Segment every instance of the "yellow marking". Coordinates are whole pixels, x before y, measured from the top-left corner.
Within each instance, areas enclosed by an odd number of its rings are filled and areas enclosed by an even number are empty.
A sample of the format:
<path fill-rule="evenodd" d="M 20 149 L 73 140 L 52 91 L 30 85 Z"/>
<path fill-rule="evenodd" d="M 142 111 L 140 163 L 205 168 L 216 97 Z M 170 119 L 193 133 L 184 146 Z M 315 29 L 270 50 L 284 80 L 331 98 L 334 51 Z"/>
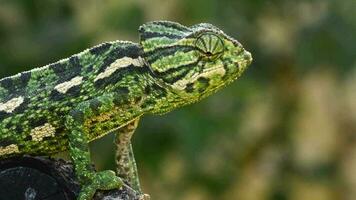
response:
<path fill-rule="evenodd" d="M 4 111 L 8 113 L 11 113 L 17 108 L 24 102 L 24 98 L 20 96 L 21 97 L 14 98 L 10 100 L 5 103 L 0 103 L 0 111 Z"/>
<path fill-rule="evenodd" d="M 133 65 L 137 67 L 139 67 L 143 66 L 143 61 L 141 57 L 139 57 L 136 59 L 135 59 L 128 57 L 124 57 L 119 59 L 118 59 L 114 62 L 108 67 L 107 67 L 105 71 L 99 74 L 98 75 L 94 80 L 94 82 L 99 81 L 97 80 L 103 79 L 110 76 L 116 71 L 121 68 L 123 68 Z"/>
<path fill-rule="evenodd" d="M 184 46 L 188 46 L 195 47 L 195 43 L 196 39 L 194 38 L 181 39 L 177 41 L 173 41 L 172 39 L 172 42 L 168 43 L 168 41 L 164 42 L 165 43 L 161 43 L 155 42 L 157 43 L 156 45 L 154 40 L 158 40 L 154 38 L 151 39 L 147 40 L 142 42 L 145 48 L 145 52 L 148 53 L 154 52 L 157 47 L 161 48 L 165 48 L 174 47 L 178 45 Z"/>
<path fill-rule="evenodd" d="M 37 127 L 31 130 L 30 135 L 32 136 L 32 140 L 35 141 L 41 141 L 46 137 L 51 137 L 55 136 L 55 129 L 51 124 L 47 123 L 42 126 Z"/>
<path fill-rule="evenodd" d="M 190 79 L 182 79 L 176 82 L 172 85 L 173 87 L 179 90 L 184 90 L 189 83 L 192 83 L 198 80 L 198 78 L 203 77 L 209 78 L 213 75 L 217 75 L 224 76 L 226 72 L 226 71 L 223 66 L 217 66 L 217 67 L 206 69 L 208 70 L 205 70 L 201 73 L 197 73 L 193 75 Z"/>
<path fill-rule="evenodd" d="M 17 145 L 16 144 L 13 144 L 9 145 L 5 147 L 0 147 L 0 156 L 3 155 L 5 155 L 15 153 L 19 153 L 19 150 Z"/>
<path fill-rule="evenodd" d="M 57 85 L 54 89 L 63 94 L 65 94 L 69 89 L 73 87 L 81 84 L 83 79 L 83 77 L 79 76 L 77 76 L 68 81 Z"/>

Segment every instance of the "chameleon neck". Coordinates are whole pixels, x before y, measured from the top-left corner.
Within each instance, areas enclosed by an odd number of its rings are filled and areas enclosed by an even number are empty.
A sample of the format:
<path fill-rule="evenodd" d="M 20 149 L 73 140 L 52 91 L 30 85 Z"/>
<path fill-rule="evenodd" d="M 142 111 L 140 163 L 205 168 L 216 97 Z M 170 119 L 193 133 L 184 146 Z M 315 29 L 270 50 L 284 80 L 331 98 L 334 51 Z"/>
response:
<path fill-rule="evenodd" d="M 173 92 L 171 86 L 167 85 L 153 74 L 150 70 L 148 66 L 146 65 L 147 72 L 144 77 L 140 77 L 141 82 L 137 84 L 144 86 L 136 95 L 145 94 L 143 101 L 141 106 L 144 112 L 155 114 L 163 114 L 168 112 L 174 109 L 179 106 L 185 105 L 187 101 L 177 94 Z"/>

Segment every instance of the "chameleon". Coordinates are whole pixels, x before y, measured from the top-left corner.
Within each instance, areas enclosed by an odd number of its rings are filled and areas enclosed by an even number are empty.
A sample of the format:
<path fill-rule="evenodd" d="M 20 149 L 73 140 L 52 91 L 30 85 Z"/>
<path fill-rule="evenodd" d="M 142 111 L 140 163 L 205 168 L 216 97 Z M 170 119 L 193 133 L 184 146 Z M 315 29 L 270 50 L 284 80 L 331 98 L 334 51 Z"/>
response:
<path fill-rule="evenodd" d="M 54 63 L 0 79 L 0 159 L 23 155 L 48 156 L 64 151 L 69 151 L 69 155 L 74 166 L 76 176 L 81 186 L 78 200 L 90 200 L 97 190 L 108 190 L 119 188 L 126 182 L 134 189 L 144 195 L 141 190 L 131 142 L 131 138 L 142 116 L 148 114 L 164 114 L 182 106 L 197 102 L 236 80 L 252 62 L 252 55 L 237 41 L 212 24 L 202 23 L 188 27 L 175 22 L 165 21 L 152 21 L 139 26 L 139 43 L 124 41 L 106 42 Z M 88 143 L 110 133 L 115 133 L 117 173 L 112 170 L 95 171 L 91 163 Z"/>

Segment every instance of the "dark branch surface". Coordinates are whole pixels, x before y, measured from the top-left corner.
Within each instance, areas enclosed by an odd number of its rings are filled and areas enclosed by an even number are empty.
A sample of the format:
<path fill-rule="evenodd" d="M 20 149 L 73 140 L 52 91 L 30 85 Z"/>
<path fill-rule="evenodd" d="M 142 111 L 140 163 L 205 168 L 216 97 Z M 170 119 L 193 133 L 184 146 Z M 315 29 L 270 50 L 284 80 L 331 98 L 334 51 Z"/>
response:
<path fill-rule="evenodd" d="M 76 180 L 74 174 L 73 167 L 70 162 L 65 161 L 61 159 L 57 159 L 38 157 L 23 156 L 25 157 L 11 158 L 0 161 L 0 200 L 75 200 L 80 190 L 80 185 Z M 121 188 L 116 190 L 106 191 L 100 191 L 96 193 L 94 200 L 139 200 L 139 194 L 126 185 Z"/>

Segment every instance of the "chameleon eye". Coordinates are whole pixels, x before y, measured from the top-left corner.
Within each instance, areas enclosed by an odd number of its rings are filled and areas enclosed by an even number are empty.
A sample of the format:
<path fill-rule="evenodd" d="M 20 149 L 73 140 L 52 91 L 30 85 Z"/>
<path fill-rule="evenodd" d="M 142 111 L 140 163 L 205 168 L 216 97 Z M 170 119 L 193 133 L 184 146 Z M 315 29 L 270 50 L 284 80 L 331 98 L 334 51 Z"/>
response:
<path fill-rule="evenodd" d="M 222 54 L 224 50 L 224 44 L 222 39 L 216 34 L 212 32 L 206 32 L 208 33 L 203 33 L 200 35 L 198 37 L 195 43 L 195 45 L 202 53 L 203 51 L 203 56 L 210 60 L 214 60 L 220 57 Z"/>

